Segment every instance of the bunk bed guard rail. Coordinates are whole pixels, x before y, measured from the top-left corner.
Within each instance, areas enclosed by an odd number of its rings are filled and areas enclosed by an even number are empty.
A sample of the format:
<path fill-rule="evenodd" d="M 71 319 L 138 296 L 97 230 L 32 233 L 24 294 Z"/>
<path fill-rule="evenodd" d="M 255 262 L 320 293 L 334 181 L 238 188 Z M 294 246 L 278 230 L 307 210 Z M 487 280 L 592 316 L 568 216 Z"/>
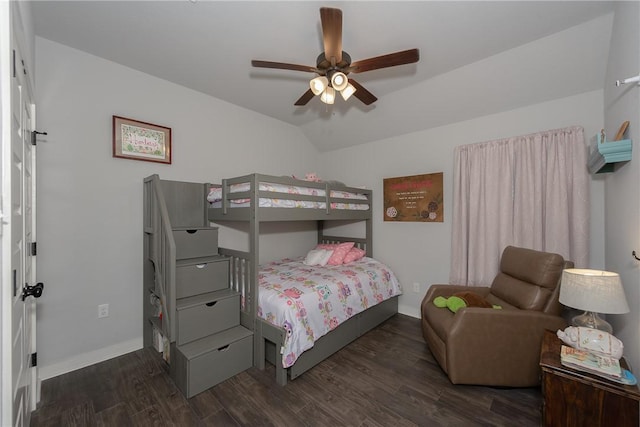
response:
<path fill-rule="evenodd" d="M 331 182 L 317 182 L 300 180 L 289 177 L 281 177 L 258 174 L 252 174 L 228 179 L 223 179 L 220 187 L 222 191 L 222 212 L 225 216 L 232 208 L 233 201 L 250 199 L 252 206 L 259 206 L 259 201 L 262 197 L 266 199 L 276 197 L 283 200 L 324 203 L 324 212 L 328 215 L 337 211 L 333 206 L 346 201 L 352 205 L 362 205 L 364 211 L 372 209 L 371 200 L 372 191 L 367 189 L 349 187 Z M 264 183 L 288 186 L 294 185 L 302 188 L 319 190 L 323 195 L 302 194 L 268 191 L 260 189 L 260 183 Z M 332 190 L 354 193 L 364 196 L 364 199 L 347 199 L 339 197 L 332 197 Z M 231 186 L 238 184 L 248 184 L 249 188 L 245 191 L 231 192 Z"/>

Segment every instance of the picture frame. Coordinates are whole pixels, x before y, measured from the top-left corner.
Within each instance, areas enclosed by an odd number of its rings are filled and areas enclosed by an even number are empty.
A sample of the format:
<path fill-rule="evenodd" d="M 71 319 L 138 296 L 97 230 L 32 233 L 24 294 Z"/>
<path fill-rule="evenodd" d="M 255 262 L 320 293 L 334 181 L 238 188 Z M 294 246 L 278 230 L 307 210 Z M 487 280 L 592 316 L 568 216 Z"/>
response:
<path fill-rule="evenodd" d="M 171 164 L 171 155 L 172 147 L 171 128 L 113 115 L 113 157 L 160 163 Z"/>

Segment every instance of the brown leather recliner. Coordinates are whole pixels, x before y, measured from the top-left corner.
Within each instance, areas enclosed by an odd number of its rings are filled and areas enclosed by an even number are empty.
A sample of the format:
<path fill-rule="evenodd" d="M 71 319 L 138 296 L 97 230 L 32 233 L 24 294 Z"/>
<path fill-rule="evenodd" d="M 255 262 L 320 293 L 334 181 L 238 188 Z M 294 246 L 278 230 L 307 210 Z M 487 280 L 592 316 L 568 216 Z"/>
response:
<path fill-rule="evenodd" d="M 562 255 L 509 246 L 504 249 L 500 264 L 500 271 L 490 287 L 474 287 L 454 285 L 432 285 L 423 300 L 421 306 L 423 336 L 435 358 L 453 384 L 472 384 L 496 386 L 526 387 L 540 384 L 539 356 L 543 334 L 546 329 L 553 330 L 566 328 L 566 322 L 561 315 L 562 307 L 558 301 L 559 283 L 563 269 L 572 267 L 573 263 L 564 260 Z M 438 296 L 448 297 L 460 291 L 470 291 L 483 296 L 493 305 L 500 305 L 502 309 L 470 307 L 459 309 L 455 314 L 446 308 L 435 307 L 433 300 Z"/>

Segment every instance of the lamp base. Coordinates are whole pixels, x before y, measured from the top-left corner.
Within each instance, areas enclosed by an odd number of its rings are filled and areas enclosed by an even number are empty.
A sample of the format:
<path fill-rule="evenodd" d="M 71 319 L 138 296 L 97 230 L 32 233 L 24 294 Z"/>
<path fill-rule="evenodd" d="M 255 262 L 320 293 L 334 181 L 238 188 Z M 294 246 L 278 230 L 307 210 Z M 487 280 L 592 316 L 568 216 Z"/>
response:
<path fill-rule="evenodd" d="M 611 325 L 594 312 L 587 311 L 580 315 L 573 318 L 572 321 L 573 326 L 584 327 L 601 330 L 612 334 L 613 330 Z"/>

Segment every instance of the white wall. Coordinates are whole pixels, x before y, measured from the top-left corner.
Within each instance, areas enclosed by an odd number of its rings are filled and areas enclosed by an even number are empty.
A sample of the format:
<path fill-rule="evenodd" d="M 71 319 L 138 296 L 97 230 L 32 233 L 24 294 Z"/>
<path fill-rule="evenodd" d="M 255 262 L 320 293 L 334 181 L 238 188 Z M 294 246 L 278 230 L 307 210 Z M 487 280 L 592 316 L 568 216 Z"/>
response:
<path fill-rule="evenodd" d="M 640 71 L 640 2 L 617 2 L 616 7 L 604 92 L 604 122 L 607 135 L 615 135 L 619 127 L 624 121 L 629 120 L 630 124 L 626 137 L 633 141 L 633 159 L 607 176 L 605 186 L 606 221 L 605 226 L 606 256 L 606 269 L 620 274 L 625 290 L 631 312 L 625 315 L 608 315 L 607 320 L 612 323 L 615 335 L 621 339 L 625 346 L 625 357 L 635 369 L 636 377 L 640 366 L 640 286 L 640 263 L 631 256 L 632 251 L 640 252 L 640 159 L 638 155 L 638 141 L 640 141 L 640 86 L 636 84 L 615 87 L 614 81 L 638 75 Z"/>
<path fill-rule="evenodd" d="M 400 299 L 400 312 L 420 318 L 419 305 L 429 285 L 437 283 L 448 283 L 450 263 L 450 241 L 451 237 L 453 150 L 456 146 L 575 125 L 584 126 L 586 136 L 594 135 L 602 126 L 603 91 L 596 91 L 424 131 L 409 134 L 322 154 L 322 175 L 357 185 L 364 185 L 374 190 L 374 256 L 386 263 L 395 271 L 404 288 L 404 294 Z M 431 173 L 444 172 L 444 223 L 383 222 L 382 186 L 384 178 Z M 601 266 L 604 260 L 602 231 L 603 223 L 603 186 L 601 178 L 591 182 L 591 233 L 591 267 Z M 420 283 L 420 292 L 414 293 L 411 286 L 415 282 Z"/>
<path fill-rule="evenodd" d="M 279 175 L 301 174 L 316 169 L 316 151 L 297 128 L 176 85 L 44 39 L 36 38 L 38 127 L 49 135 L 38 147 L 38 278 L 45 283 L 45 292 L 38 302 L 38 353 L 42 379 L 139 348 L 142 344 L 142 178 L 155 173 L 166 179 L 200 182 L 219 182 L 221 178 L 255 172 Z M 173 163 L 168 165 L 112 158 L 112 115 L 123 116 L 172 128 Z M 293 246 L 262 244 L 269 258 L 280 257 L 307 247 L 316 239 L 315 231 L 300 226 L 292 232 Z M 97 320 L 97 306 L 104 303 L 110 304 L 110 317 Z"/>

